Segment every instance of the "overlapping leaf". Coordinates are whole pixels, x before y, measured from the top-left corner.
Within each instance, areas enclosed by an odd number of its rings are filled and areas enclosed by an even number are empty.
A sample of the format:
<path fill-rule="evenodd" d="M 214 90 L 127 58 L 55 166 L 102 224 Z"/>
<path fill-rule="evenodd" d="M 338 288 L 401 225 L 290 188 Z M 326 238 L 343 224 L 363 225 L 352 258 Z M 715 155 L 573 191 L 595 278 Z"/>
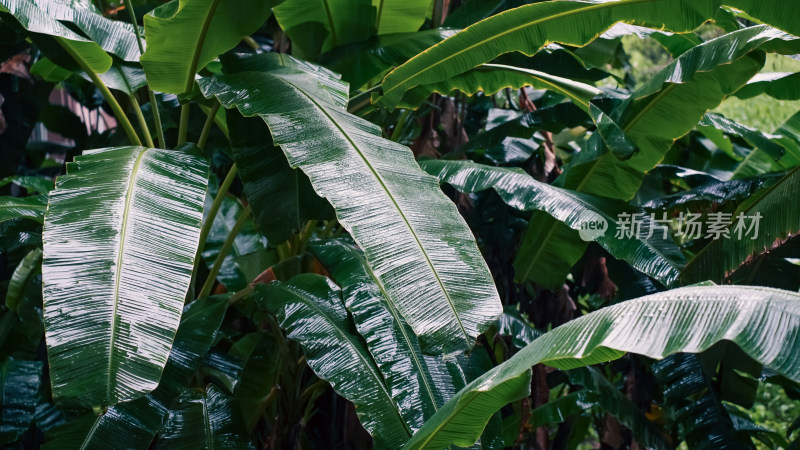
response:
<path fill-rule="evenodd" d="M 341 298 L 341 291 L 326 278 L 315 274 L 296 275 L 290 282 L 276 282 L 256 286 L 256 298 L 261 307 L 276 314 L 282 328 L 286 329 L 288 337 L 301 343 L 308 364 L 318 377 L 329 382 L 335 391 L 355 404 L 362 425 L 372 435 L 376 448 L 399 448 L 413 434 L 393 400 L 393 393 L 385 383 L 383 376 L 360 337 L 354 332 Z"/>
<path fill-rule="evenodd" d="M 470 193 L 493 188 L 507 204 L 517 209 L 543 211 L 569 227 L 578 230 L 591 220 L 604 219 L 609 226 L 596 237 L 597 242 L 617 258 L 626 260 L 635 268 L 668 285 L 676 280 L 684 263 L 682 255 L 677 247 L 669 238 L 665 238 L 663 230 L 656 230 L 651 222 L 640 211 L 624 202 L 592 196 L 554 187 L 537 181 L 519 169 L 498 168 L 463 161 L 428 160 L 420 163 L 424 170 L 438 177 L 441 182 L 450 184 L 460 191 Z M 616 223 L 621 214 L 642 214 L 642 233 L 629 238 L 618 233 L 623 227 Z M 654 228 L 652 236 L 648 237 L 650 227 Z"/>
<path fill-rule="evenodd" d="M 285 33 L 291 38 L 295 54 L 308 59 L 314 58 L 320 54 L 340 45 L 364 40 L 373 34 L 376 11 L 371 0 L 287 0 L 280 5 L 274 8 L 275 17 Z"/>
<path fill-rule="evenodd" d="M 365 253 L 368 263 L 385 288 L 390 300 L 419 337 L 424 351 L 453 353 L 472 346 L 476 336 L 490 324 L 502 310 L 489 272 L 470 231 L 453 204 L 441 193 L 435 179 L 420 170 L 408 148 L 382 138 L 379 127 L 346 113 L 347 87 L 327 70 L 282 55 L 266 54 L 223 61 L 227 75 L 199 80 L 205 97 L 216 96 L 225 107 L 237 106 L 244 116 L 258 115 L 266 121 L 276 144 L 281 146 L 291 166 L 300 168 L 308 175 L 316 191 L 333 205 L 340 223 L 348 230 Z"/>
<path fill-rule="evenodd" d="M 405 449 L 440 448 L 450 444 L 467 445 L 474 442 L 491 414 L 509 402 L 526 396 L 530 383 L 530 366 L 541 362 L 564 370 L 618 358 L 628 351 L 659 359 L 676 352 L 701 352 L 722 339 L 733 341 L 752 358 L 793 380 L 800 380 L 800 297 L 797 293 L 768 288 L 741 286 L 701 286 L 680 288 L 620 303 L 589 314 L 559 327 L 537 339 L 511 358 L 466 386 L 414 435 Z"/>
<path fill-rule="evenodd" d="M 170 350 L 190 279 L 199 236 L 208 172 L 207 163 L 191 153 L 134 147 L 122 147 L 87 151 L 68 165 L 68 173 L 58 179 L 45 215 L 43 273 L 44 311 L 53 393 L 57 401 L 73 405 L 110 405 L 145 394 L 156 387 Z"/>
<path fill-rule="evenodd" d="M 21 218 L 33 220 L 42 223 L 47 201 L 46 196 L 13 197 L 3 196 L 0 199 L 0 222 Z"/>
<path fill-rule="evenodd" d="M 0 363 L 0 443 L 5 444 L 17 441 L 22 434 L 27 431 L 34 419 L 34 415 L 39 397 L 39 391 L 42 375 L 42 363 L 38 361 L 27 361 L 8 358 Z"/>

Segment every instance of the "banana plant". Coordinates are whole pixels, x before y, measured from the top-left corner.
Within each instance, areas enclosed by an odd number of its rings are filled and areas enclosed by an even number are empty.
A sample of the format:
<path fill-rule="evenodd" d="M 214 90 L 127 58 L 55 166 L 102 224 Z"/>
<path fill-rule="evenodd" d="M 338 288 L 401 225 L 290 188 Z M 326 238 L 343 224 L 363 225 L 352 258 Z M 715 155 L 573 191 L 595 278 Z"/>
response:
<path fill-rule="evenodd" d="M 800 258 L 798 210 L 790 201 L 797 189 L 800 155 L 796 80 L 800 17 L 790 0 L 552 0 L 520 6 L 505 0 L 468 3 L 437 0 L 213 0 L 125 1 L 0 0 L 0 288 L 0 442 L 10 448 L 538 448 L 592 446 L 702 447 L 704 434 L 748 447 L 753 440 L 797 446 L 796 423 L 777 433 L 753 406 L 777 389 L 786 402 L 799 399 Z M 689 214 L 698 217 L 763 217 L 751 240 L 681 234 Z M 744 99 L 783 114 L 766 132 L 730 105 Z M 697 397 L 714 417 L 695 421 L 702 409 L 684 407 Z M 733 220 L 718 226 L 718 235 L 735 236 L 739 230 Z M 625 228 L 633 217 L 643 217 L 634 234 Z"/>

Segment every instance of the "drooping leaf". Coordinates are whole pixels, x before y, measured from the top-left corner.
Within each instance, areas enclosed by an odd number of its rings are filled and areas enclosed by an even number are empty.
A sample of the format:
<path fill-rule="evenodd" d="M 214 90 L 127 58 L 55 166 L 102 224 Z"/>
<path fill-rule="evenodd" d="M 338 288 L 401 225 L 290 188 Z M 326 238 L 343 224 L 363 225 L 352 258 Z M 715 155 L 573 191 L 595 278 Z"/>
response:
<path fill-rule="evenodd" d="M 443 81 L 417 87 L 407 92 L 397 106 L 408 108 L 417 108 L 434 92 L 447 96 L 457 91 L 471 96 L 481 91 L 487 95 L 492 95 L 505 88 L 517 89 L 524 86 L 531 86 L 537 89 L 546 89 L 565 96 L 575 104 L 588 113 L 589 109 L 589 100 L 602 93 L 599 89 L 587 84 L 556 76 L 540 71 L 498 64 L 482 64 L 476 68 Z"/>
<path fill-rule="evenodd" d="M 228 294 L 198 299 L 186 306 L 170 355 L 157 389 L 144 397 L 114 405 L 101 415 L 85 414 L 48 433 L 45 450 L 57 450 L 67 448 L 103 449 L 114 448 L 148 448 L 155 437 L 165 424 L 169 412 L 188 385 L 213 342 L 228 305 Z"/>
<path fill-rule="evenodd" d="M 258 115 L 267 122 L 275 143 L 281 146 L 291 166 L 300 168 L 308 175 L 316 191 L 333 205 L 340 223 L 348 229 L 388 293 L 390 300 L 419 337 L 424 351 L 452 353 L 472 346 L 476 336 L 490 324 L 501 311 L 499 299 L 485 263 L 466 224 L 452 203 L 441 193 L 435 179 L 420 170 L 408 148 L 382 138 L 380 128 L 345 112 L 348 88 L 325 69 L 295 60 L 284 54 L 246 55 L 224 62 L 226 75 L 200 80 L 201 89 L 206 97 L 216 96 L 225 107 L 237 106 L 244 116 Z M 254 83 L 262 87 L 258 91 L 247 89 Z"/>
<path fill-rule="evenodd" d="M 705 115 L 698 125 L 699 130 L 709 127 L 713 127 L 727 134 L 741 137 L 743 139 L 755 149 L 760 149 L 772 158 L 777 160 L 784 156 L 785 148 L 775 141 L 779 136 L 769 135 L 753 128 L 742 125 L 719 114 L 710 113 Z"/>
<path fill-rule="evenodd" d="M 14 271 L 8 285 L 5 301 L 5 305 L 10 309 L 16 311 L 21 301 L 24 294 L 24 290 L 26 286 L 35 273 L 41 269 L 42 250 L 38 247 L 27 253 Z"/>
<path fill-rule="evenodd" d="M 622 21 L 630 23 L 675 31 L 690 31 L 712 16 L 715 8 L 712 1 L 658 0 L 620 0 L 600 3 L 585 1 L 563 1 L 543 2 L 512 9 L 478 22 L 452 37 L 432 47 L 391 72 L 384 80 L 382 104 L 389 106 L 396 104 L 407 90 L 419 86 L 443 81 L 489 61 L 502 54 L 514 51 L 532 55 L 551 42 L 577 46 L 583 46 L 616 23 Z"/>
<path fill-rule="evenodd" d="M 53 189 L 53 179 L 39 176 L 27 175 L 16 175 L 14 176 L 10 176 L 0 180 L 0 187 L 7 185 L 12 183 L 26 189 L 28 194 L 38 193 L 42 194 L 46 194 Z"/>
<path fill-rule="evenodd" d="M 798 361 L 800 341 L 800 297 L 797 293 L 768 288 L 741 286 L 701 286 L 680 288 L 620 303 L 594 312 L 559 327 L 537 339 L 511 358 L 466 386 L 414 435 L 405 448 L 441 448 L 449 444 L 468 445 L 477 438 L 492 413 L 508 403 L 527 395 L 530 382 L 530 366 L 540 363 L 563 369 L 569 369 L 618 358 L 626 352 L 638 353 L 654 358 L 662 358 L 676 352 L 701 352 L 722 339 L 733 341 L 752 358 L 793 380 L 800 380 L 800 365 Z"/>
<path fill-rule="evenodd" d="M 644 209 L 660 211 L 679 209 L 684 211 L 688 209 L 694 210 L 695 206 L 709 207 L 714 203 L 722 203 L 732 201 L 741 201 L 750 197 L 760 189 L 772 185 L 783 176 L 779 174 L 768 174 L 763 176 L 737 180 L 708 182 L 692 189 L 661 197 L 651 200 L 642 205 Z"/>
<path fill-rule="evenodd" d="M 772 172 L 780 172 L 792 169 L 800 164 L 800 113 L 796 113 L 784 122 L 772 135 L 772 140 L 781 146 L 784 151 L 783 155 L 778 158 L 764 150 L 757 148 L 750 152 L 739 165 L 733 173 L 734 178 L 750 177 Z"/>
<path fill-rule="evenodd" d="M 447 400 L 455 393 L 457 384 L 447 364 L 439 358 L 423 355 L 416 337 L 411 329 L 388 301 L 385 290 L 367 264 L 362 253 L 352 244 L 342 240 L 331 240 L 312 244 L 311 248 L 341 287 L 346 308 L 352 315 L 359 334 L 365 339 L 368 349 L 381 372 L 405 421 L 414 432 Z"/>
<path fill-rule="evenodd" d="M 287 282 L 275 282 L 256 286 L 256 298 L 260 307 L 276 314 L 282 328 L 286 329 L 288 337 L 300 343 L 309 366 L 319 378 L 328 381 L 337 393 L 355 404 L 357 413 L 364 428 L 372 435 L 376 448 L 398 448 L 406 442 L 412 433 L 394 402 L 390 391 L 369 352 L 353 328 L 341 298 L 341 291 L 326 278 L 315 274 L 301 274 Z"/>
<path fill-rule="evenodd" d="M 8 196 L 2 196 L 0 199 L 0 222 L 21 218 L 33 220 L 42 224 L 46 207 L 47 199 L 45 196 L 12 197 Z"/>
<path fill-rule="evenodd" d="M 102 73 L 108 70 L 112 63 L 112 58 L 95 42 L 79 35 L 68 28 L 52 17 L 33 0 L 1 0 L 0 5 L 0 12 L 10 13 L 19 23 L 23 27 L 30 32 L 53 37 L 58 41 L 69 48 L 83 59 L 91 69 L 97 73 Z"/>
<path fill-rule="evenodd" d="M 423 169 L 436 176 L 442 181 L 465 193 L 494 189 L 506 203 L 517 209 L 543 211 L 574 230 L 584 230 L 583 241 L 595 240 L 617 258 L 626 260 L 635 268 L 669 286 L 676 280 L 684 263 L 682 254 L 675 244 L 643 216 L 642 232 L 632 237 L 619 234 L 625 229 L 617 223 L 622 214 L 640 214 L 637 209 L 623 202 L 592 196 L 554 187 L 536 180 L 519 169 L 498 168 L 461 161 L 430 160 L 419 162 Z M 605 222 L 605 228 L 598 228 L 596 233 L 585 227 L 591 222 L 600 226 Z M 534 223 L 533 227 L 539 227 L 540 223 Z M 647 236 L 652 228 L 653 236 Z"/>
<path fill-rule="evenodd" d="M 278 1 L 242 0 L 173 0 L 156 8 L 144 17 L 145 34 L 147 49 L 140 59 L 150 85 L 155 90 L 167 93 L 180 94 L 191 90 L 196 73 L 219 55 L 234 47 L 246 36 L 258 29 L 270 15 L 270 8 Z"/>
<path fill-rule="evenodd" d="M 730 216 L 729 238 L 714 239 L 688 263 L 681 274 L 681 281 L 686 284 L 708 279 L 719 282 L 738 268 L 749 261 L 783 243 L 789 238 L 800 233 L 800 210 L 787 207 L 800 188 L 800 168 L 796 168 L 771 186 L 756 193 Z"/>
<path fill-rule="evenodd" d="M 237 113 L 231 112 L 227 117 L 232 147 L 232 153 L 238 168 L 248 202 L 252 206 L 257 228 L 267 239 L 270 246 L 274 247 L 284 242 L 293 234 L 301 230 L 308 220 L 333 219 L 333 210 L 328 203 L 317 195 L 306 175 L 298 169 L 290 167 L 284 155 L 279 148 L 272 143 L 270 133 L 264 122 L 258 118 L 243 118 Z"/>
<path fill-rule="evenodd" d="M 234 450 L 255 448 L 244 429 L 241 422 L 236 420 L 238 415 L 234 399 L 212 384 L 204 390 L 196 389 L 189 389 L 180 396 L 176 408 L 170 411 L 167 423 L 160 437 L 156 448 L 183 450 L 191 450 L 202 449 L 210 450 L 221 449 Z"/>
<path fill-rule="evenodd" d="M 0 363 L 0 443 L 9 444 L 18 440 L 22 434 L 26 432 L 33 422 L 42 376 L 42 363 L 38 361 L 32 361 L 16 360 L 12 358 L 8 358 Z"/>
<path fill-rule="evenodd" d="M 121 147 L 87 151 L 68 165 L 68 174 L 57 179 L 56 190 L 52 191 L 45 219 L 43 272 L 44 312 L 53 395 L 59 403 L 75 405 L 110 405 L 142 395 L 155 389 L 167 359 L 178 324 L 184 297 L 189 285 L 199 235 L 208 174 L 207 162 L 185 151 L 170 151 L 137 147 Z"/>

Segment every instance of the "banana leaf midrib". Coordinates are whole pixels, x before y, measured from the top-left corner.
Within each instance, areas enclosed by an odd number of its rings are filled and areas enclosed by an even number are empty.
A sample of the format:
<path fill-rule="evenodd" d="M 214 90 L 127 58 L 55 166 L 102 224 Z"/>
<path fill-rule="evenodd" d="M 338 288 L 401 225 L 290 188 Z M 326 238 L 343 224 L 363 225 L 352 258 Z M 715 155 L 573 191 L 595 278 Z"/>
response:
<path fill-rule="evenodd" d="M 107 392 L 107 397 L 110 401 L 112 397 L 112 391 L 116 377 L 116 372 L 113 359 L 115 341 L 118 330 L 117 312 L 120 299 L 120 283 L 122 272 L 126 238 L 128 229 L 128 221 L 133 201 L 136 182 L 140 166 L 144 156 L 150 149 L 140 149 L 140 152 L 135 161 L 132 169 L 126 194 L 121 226 L 119 248 L 116 263 L 114 286 L 113 307 L 111 321 L 111 332 L 109 350 L 108 369 Z"/>
<path fill-rule="evenodd" d="M 361 351 L 358 350 L 359 346 L 349 334 L 343 333 L 339 327 L 334 325 L 335 321 L 329 321 L 337 334 L 343 341 L 347 342 L 353 351 L 361 361 L 363 366 L 367 367 L 369 373 L 379 388 L 385 401 L 390 405 L 390 409 L 395 413 L 399 422 L 403 424 L 404 429 L 409 436 L 413 434 L 400 414 L 398 409 L 395 405 L 390 393 L 387 391 L 385 382 L 382 376 L 376 369 L 373 362 L 365 358 Z M 296 299 L 316 312 L 318 316 L 327 318 L 328 314 L 313 301 L 308 299 L 305 292 L 296 288 L 289 284 L 283 284 L 284 289 L 291 292 Z"/>
<path fill-rule="evenodd" d="M 194 78 L 199 63 L 199 59 L 203 49 L 208 31 L 215 12 L 219 4 L 220 0 L 213 0 L 213 2 L 209 7 L 209 9 L 205 18 L 198 37 L 198 42 L 193 53 L 189 72 L 187 73 L 187 77 L 185 91 L 191 91 L 194 82 Z"/>
<path fill-rule="evenodd" d="M 530 26 L 534 26 L 540 23 L 580 13 L 585 13 L 596 9 L 611 8 L 622 5 L 651 2 L 654 0 L 622 0 L 611 4 L 605 3 L 595 4 L 585 7 L 563 12 L 542 18 L 538 18 L 507 30 L 452 53 L 446 57 L 441 59 L 419 71 L 411 74 L 405 78 L 396 82 L 394 86 L 384 91 L 384 96 L 398 88 L 402 87 L 408 80 L 418 76 L 447 61 L 459 55 L 492 40 L 497 39 Z M 482 22 L 478 22 L 467 28 L 474 26 Z M 432 48 L 441 45 L 441 43 L 433 46 Z"/>
<path fill-rule="evenodd" d="M 426 264 L 436 280 L 440 290 L 443 294 L 452 313 L 462 333 L 468 348 L 470 347 L 470 337 L 465 328 L 459 316 L 454 303 L 443 283 L 425 248 L 422 244 L 416 231 L 411 224 L 389 189 L 386 183 L 361 150 L 351 137 L 329 113 L 325 107 L 301 88 L 290 81 L 280 77 L 275 77 L 290 86 L 305 97 L 319 110 L 323 113 L 330 123 L 336 127 L 349 144 L 358 154 L 361 160 L 367 167 L 381 186 L 387 197 L 390 199 L 393 206 L 413 237 L 414 241 L 420 252 L 424 256 Z"/>

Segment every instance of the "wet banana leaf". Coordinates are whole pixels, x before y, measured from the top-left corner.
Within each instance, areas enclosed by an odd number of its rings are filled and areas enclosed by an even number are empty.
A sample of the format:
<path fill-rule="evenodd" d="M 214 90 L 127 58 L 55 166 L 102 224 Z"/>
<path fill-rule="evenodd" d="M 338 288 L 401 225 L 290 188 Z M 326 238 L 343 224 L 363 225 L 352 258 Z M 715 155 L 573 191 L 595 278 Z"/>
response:
<path fill-rule="evenodd" d="M 511 358 L 466 386 L 414 435 L 405 449 L 440 448 L 450 444 L 469 445 L 478 437 L 491 414 L 506 404 L 529 394 L 531 366 L 540 362 L 564 370 L 620 358 L 627 351 L 658 359 L 677 352 L 698 353 L 723 339 L 733 341 L 752 358 L 793 380 L 800 380 L 799 347 L 798 331 L 800 327 L 800 295 L 794 292 L 750 286 L 702 286 L 680 288 L 627 301 L 596 311 L 559 327 L 537 339 Z"/>
<path fill-rule="evenodd" d="M 232 346 L 230 354 L 244 362 L 240 383 L 236 389 L 235 396 L 241 408 L 245 427 L 251 433 L 264 413 L 266 406 L 266 402 L 278 382 L 282 360 L 282 355 L 279 346 L 283 344 L 270 334 L 261 332 L 254 332 L 244 336 Z"/>
<path fill-rule="evenodd" d="M 457 384 L 464 384 L 453 379 L 453 372 L 461 371 L 437 357 L 422 355 L 416 335 L 387 300 L 385 290 L 367 264 L 362 253 L 351 243 L 341 239 L 312 243 L 311 249 L 331 274 L 333 278 L 341 287 L 346 308 L 352 315 L 359 334 L 365 339 L 368 349 L 386 381 L 387 386 L 406 423 L 415 431 L 455 393 Z"/>
<path fill-rule="evenodd" d="M 379 127 L 345 112 L 348 87 L 325 69 L 278 54 L 262 54 L 223 60 L 225 75 L 200 79 L 200 87 L 206 97 L 217 97 L 226 108 L 236 107 L 246 116 L 258 115 L 267 122 L 276 144 L 280 145 L 292 167 L 299 167 L 308 175 L 315 190 L 333 205 L 339 221 L 351 234 L 388 293 L 389 299 L 420 338 L 423 351 L 453 353 L 472 347 L 476 336 L 490 325 L 501 312 L 500 302 L 486 264 L 478 250 L 471 232 L 453 204 L 440 190 L 435 179 L 420 170 L 408 148 L 382 138 Z M 254 83 L 262 88 L 250 90 Z"/>
<path fill-rule="evenodd" d="M 243 0 L 173 0 L 156 8 L 144 17 L 144 29 L 147 49 L 140 59 L 150 85 L 155 90 L 168 93 L 180 94 L 191 90 L 196 73 L 221 54 L 236 46 L 242 38 L 254 32 L 264 23 L 271 13 L 271 8 L 279 1 Z"/>
<path fill-rule="evenodd" d="M 800 211 L 785 207 L 793 202 L 800 187 L 800 168 L 796 168 L 776 183 L 756 193 L 731 214 L 728 230 L 728 238 L 723 237 L 713 240 L 696 255 L 686 266 L 681 274 L 681 282 L 687 284 L 709 279 L 719 283 L 738 268 L 759 256 L 779 246 L 791 237 L 800 233 Z"/>
<path fill-rule="evenodd" d="M 93 41 L 77 34 L 47 13 L 46 9 L 49 2 L 41 2 L 46 8 L 42 8 L 35 0 L 1 0 L 0 5 L 0 12 L 10 13 L 18 23 L 29 32 L 54 37 L 60 44 L 65 46 L 73 53 L 84 60 L 88 66 L 96 73 L 102 73 L 108 70 L 112 63 L 112 59 L 100 45 Z"/>
<path fill-rule="evenodd" d="M 772 155 L 758 148 L 749 153 L 732 174 L 734 178 L 740 178 L 756 176 L 765 173 L 786 171 L 800 165 L 800 113 L 796 113 L 780 126 L 772 135 L 772 139 L 784 149 L 783 155 L 777 159 Z"/>
<path fill-rule="evenodd" d="M 44 215 L 46 208 L 47 200 L 46 196 L 41 195 L 39 196 L 17 197 L 4 196 L 0 197 L 0 222 L 21 218 L 33 220 L 42 224 Z"/>
<path fill-rule="evenodd" d="M 214 385 L 209 385 L 205 390 L 195 389 L 189 389 L 180 396 L 176 408 L 170 411 L 168 420 L 156 446 L 157 449 L 194 450 L 198 449 L 215 450 L 230 450 L 251 449 L 255 448 L 242 426 L 241 420 L 237 420 L 238 416 L 238 408 L 233 398 L 227 395 Z"/>
<path fill-rule="evenodd" d="M 760 149 L 772 158 L 778 160 L 784 156 L 786 149 L 773 139 L 780 137 L 775 135 L 769 135 L 761 132 L 753 128 L 742 125 L 721 115 L 713 113 L 709 113 L 704 116 L 697 126 L 698 130 L 702 132 L 704 128 L 713 127 L 722 132 L 729 135 L 739 136 L 755 149 Z"/>
<path fill-rule="evenodd" d="M 722 181 L 714 181 L 700 185 L 696 188 L 654 199 L 645 203 L 642 207 L 648 210 L 663 211 L 673 211 L 673 212 L 690 210 L 694 211 L 696 206 L 710 208 L 712 204 L 734 201 L 741 201 L 750 197 L 760 189 L 770 186 L 782 178 L 783 174 L 768 174 L 762 176 L 738 180 Z"/>
<path fill-rule="evenodd" d="M 54 398 L 61 404 L 77 406 L 111 405 L 143 395 L 155 389 L 169 354 L 190 280 L 200 231 L 208 173 L 207 161 L 184 151 L 171 151 L 138 147 L 120 147 L 87 151 L 67 165 L 67 174 L 58 178 L 45 215 L 43 273 L 44 313 L 50 370 Z"/>
<path fill-rule="evenodd" d="M 422 168 L 462 192 L 471 193 L 493 188 L 506 203 L 517 209 L 543 211 L 574 230 L 583 230 L 583 241 L 595 240 L 617 258 L 625 260 L 635 268 L 667 285 L 674 283 L 685 263 L 681 252 L 665 233 L 665 229 L 658 230 L 655 224 L 643 216 L 642 232 L 632 238 L 619 234 L 625 229 L 617 223 L 621 214 L 640 214 L 639 210 L 621 201 L 591 196 L 555 187 L 537 181 L 519 169 L 496 168 L 465 161 L 430 160 L 419 162 Z M 605 228 L 589 229 L 587 224 L 596 223 L 598 227 L 605 223 Z M 652 228 L 652 236 L 648 236 Z M 527 278 L 526 273 L 521 278 Z M 556 253 L 564 250 L 558 249 Z"/>
<path fill-rule="evenodd" d="M 355 404 L 358 416 L 365 429 L 372 435 L 376 448 L 400 448 L 412 434 L 410 427 L 406 424 L 378 367 L 360 337 L 353 328 L 341 298 L 341 291 L 326 278 L 315 274 L 302 274 L 287 282 L 274 282 L 264 285 L 257 285 L 255 295 L 260 307 L 276 314 L 280 324 L 287 332 L 287 336 L 301 344 L 309 366 L 319 378 L 328 381 L 337 393 Z"/>
<path fill-rule="evenodd" d="M 200 298 L 186 306 L 164 373 L 156 390 L 142 398 L 114 405 L 101 415 L 85 414 L 47 433 L 47 444 L 42 448 L 55 450 L 77 448 L 102 450 L 112 448 L 147 448 L 165 424 L 169 412 L 188 385 L 213 342 L 228 305 L 228 295 Z"/>
<path fill-rule="evenodd" d="M 42 362 L 35 361 L 16 360 L 12 358 L 8 358 L 0 363 L 0 424 L 0 443 L 7 444 L 17 441 L 29 428 L 34 419 L 35 412 L 39 397 L 39 390 L 42 379 Z"/>

